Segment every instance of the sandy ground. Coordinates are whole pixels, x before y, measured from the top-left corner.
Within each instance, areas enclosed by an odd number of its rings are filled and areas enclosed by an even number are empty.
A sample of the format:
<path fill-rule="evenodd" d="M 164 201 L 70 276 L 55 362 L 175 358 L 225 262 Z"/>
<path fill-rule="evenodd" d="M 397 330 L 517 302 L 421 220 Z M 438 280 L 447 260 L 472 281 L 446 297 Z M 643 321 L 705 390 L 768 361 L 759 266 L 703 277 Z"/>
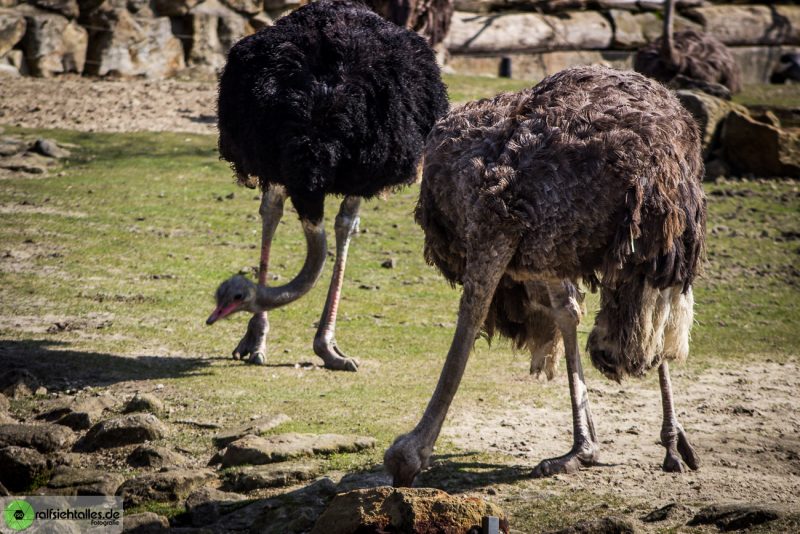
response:
<path fill-rule="evenodd" d="M 0 123 L 13 126 L 37 128 L 60 128 L 92 132 L 171 131 L 216 134 L 216 85 L 212 82 L 186 82 L 171 80 L 154 81 L 143 80 L 110 81 L 72 76 L 66 76 L 51 80 L 25 77 L 19 78 L 0 78 Z"/>
<path fill-rule="evenodd" d="M 619 384 L 604 379 L 589 382 L 589 394 L 604 466 L 584 470 L 575 475 L 558 475 L 559 484 L 572 489 L 594 490 L 626 498 L 643 499 L 659 505 L 674 501 L 683 503 L 760 502 L 779 504 L 800 511 L 800 415 L 796 409 L 797 396 L 800 391 L 800 365 L 796 362 L 784 363 L 752 363 L 745 367 L 734 364 L 708 370 L 696 375 L 673 368 L 673 386 L 679 418 L 702 461 L 700 471 L 669 475 L 660 470 L 665 451 L 658 441 L 661 424 L 660 395 L 655 381 L 629 381 Z M 561 455 L 570 449 L 572 428 L 567 385 L 563 371 L 561 376 L 543 387 L 556 388 L 563 402 L 540 401 L 531 387 L 531 401 L 539 401 L 541 407 L 513 406 L 454 412 L 443 430 L 443 436 L 465 450 L 501 452 L 517 458 L 519 464 L 534 467 L 541 459 Z"/>

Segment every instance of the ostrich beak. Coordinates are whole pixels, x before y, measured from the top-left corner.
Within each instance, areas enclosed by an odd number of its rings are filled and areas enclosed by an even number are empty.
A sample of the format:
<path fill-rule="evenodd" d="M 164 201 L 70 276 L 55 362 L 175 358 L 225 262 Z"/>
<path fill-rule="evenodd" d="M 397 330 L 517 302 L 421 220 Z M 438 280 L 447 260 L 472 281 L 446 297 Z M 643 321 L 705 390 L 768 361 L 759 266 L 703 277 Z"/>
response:
<path fill-rule="evenodd" d="M 206 322 L 207 325 L 211 325 L 216 322 L 216 321 L 225 317 L 236 311 L 241 306 L 242 302 L 240 301 L 236 301 L 226 306 L 220 305 L 214 310 L 208 318 Z"/>

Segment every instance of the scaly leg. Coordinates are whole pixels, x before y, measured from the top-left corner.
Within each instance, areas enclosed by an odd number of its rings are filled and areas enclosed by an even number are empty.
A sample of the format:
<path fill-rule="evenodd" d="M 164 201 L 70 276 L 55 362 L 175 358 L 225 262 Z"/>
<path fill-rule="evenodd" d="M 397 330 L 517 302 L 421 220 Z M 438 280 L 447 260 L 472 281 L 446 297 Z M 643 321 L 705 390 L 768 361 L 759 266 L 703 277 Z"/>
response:
<path fill-rule="evenodd" d="M 537 465 L 532 474 L 537 478 L 562 473 L 573 473 L 583 466 L 596 465 L 599 457 L 597 440 L 589 406 L 588 395 L 582 368 L 577 338 L 577 326 L 580 322 L 581 312 L 580 299 L 575 285 L 568 281 L 548 284 L 553 312 L 553 316 L 562 334 L 565 349 L 573 420 L 573 446 L 569 453 L 559 457 L 544 460 Z"/>
<path fill-rule="evenodd" d="M 677 420 L 674 408 L 671 383 L 668 364 L 665 359 L 659 367 L 659 377 L 662 400 L 663 416 L 661 435 L 661 441 L 666 450 L 666 454 L 662 468 L 665 472 L 685 472 L 684 462 L 691 470 L 697 470 L 699 466 L 699 459 L 693 448 L 689 442 L 683 429 Z"/>
<path fill-rule="evenodd" d="M 262 240 L 258 279 L 258 285 L 266 285 L 266 278 L 268 270 L 271 243 L 283 213 L 286 193 L 282 186 L 273 185 L 263 192 L 259 210 L 262 220 Z M 232 353 L 234 359 L 243 359 L 249 355 L 248 363 L 262 365 L 266 363 L 266 340 L 269 329 L 269 324 L 266 312 L 254 313 L 248 324 L 248 328 L 246 333 Z"/>
<path fill-rule="evenodd" d="M 342 201 L 339 212 L 335 219 L 336 257 L 334 268 L 326 301 L 315 337 L 313 347 L 316 354 L 323 359 L 325 368 L 335 370 L 358 371 L 358 360 L 348 357 L 338 348 L 335 338 L 335 328 L 338 309 L 344 277 L 348 250 L 351 237 L 358 227 L 361 197 L 349 196 Z"/>
<path fill-rule="evenodd" d="M 393 478 L 393 486 L 410 486 L 418 473 L 428 466 L 430 457 L 451 403 L 458 388 L 478 332 L 485 319 L 496 288 L 515 250 L 515 245 L 503 239 L 498 239 L 486 246 L 479 261 L 470 262 L 468 258 L 455 334 L 435 390 L 420 421 L 410 433 L 399 436 L 384 455 L 384 465 Z"/>

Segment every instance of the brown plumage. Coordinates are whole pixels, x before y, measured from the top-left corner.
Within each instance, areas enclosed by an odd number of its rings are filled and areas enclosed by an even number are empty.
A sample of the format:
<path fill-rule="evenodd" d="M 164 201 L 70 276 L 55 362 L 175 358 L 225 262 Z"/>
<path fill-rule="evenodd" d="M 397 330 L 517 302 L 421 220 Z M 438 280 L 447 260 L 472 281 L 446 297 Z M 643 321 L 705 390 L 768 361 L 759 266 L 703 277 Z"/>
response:
<path fill-rule="evenodd" d="M 664 20 L 664 28 L 662 36 L 639 50 L 634 59 L 634 70 L 663 83 L 688 88 L 698 88 L 718 96 L 727 97 L 741 90 L 741 69 L 728 48 L 713 36 L 693 30 L 687 30 L 673 33 L 674 4 L 673 0 L 668 0 Z"/>
<path fill-rule="evenodd" d="M 387 20 L 423 35 L 428 41 L 431 46 L 435 46 L 443 41 L 449 30 L 454 9 L 453 0 L 363 0 L 365 4 Z"/>
<path fill-rule="evenodd" d="M 439 121 L 428 138 L 424 159 L 424 174 L 415 218 L 425 231 L 425 256 L 451 283 L 464 285 L 457 331 L 437 388 L 419 425 L 409 434 L 400 437 L 385 455 L 385 463 L 398 484 L 409 483 L 418 468 L 424 467 L 466 363 L 472 341 L 479 328 L 508 337 L 534 354 L 533 370 L 551 372 L 555 358 L 562 350 L 566 351 L 576 432 L 572 454 L 542 463 L 534 474 L 547 475 L 597 463 L 597 446 L 577 348 L 577 325 L 582 314 L 582 295 L 576 287 L 580 279 L 601 291 L 601 309 L 587 346 L 596 367 L 610 377 L 639 376 L 652 367 L 687 355 L 693 303 L 691 285 L 703 256 L 706 206 L 700 182 L 704 172 L 696 123 L 668 89 L 638 74 L 599 67 L 576 67 L 546 78 L 537 87 L 463 105 Z M 669 440 L 667 470 L 679 469 L 674 440 Z M 692 450 L 682 458 L 692 467 L 698 465 Z"/>

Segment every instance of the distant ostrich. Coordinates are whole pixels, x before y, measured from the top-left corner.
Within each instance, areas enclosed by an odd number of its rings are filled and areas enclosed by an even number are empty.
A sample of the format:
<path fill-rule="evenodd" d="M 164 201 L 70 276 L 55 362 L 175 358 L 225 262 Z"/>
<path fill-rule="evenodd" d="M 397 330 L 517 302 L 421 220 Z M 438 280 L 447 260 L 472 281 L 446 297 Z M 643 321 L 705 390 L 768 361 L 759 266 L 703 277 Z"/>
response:
<path fill-rule="evenodd" d="M 425 137 L 449 105 L 433 52 L 422 37 L 388 22 L 358 3 L 340 0 L 322 0 L 302 7 L 267 28 L 238 42 L 230 51 L 219 85 L 219 149 L 222 158 L 230 162 L 240 184 L 260 185 L 263 192 L 260 210 L 263 230 L 258 286 L 239 275 L 224 282 L 216 292 L 217 307 L 207 321 L 208 325 L 236 311 L 253 312 L 247 332 L 232 354 L 238 359 L 250 355 L 250 363 L 264 364 L 266 355 L 267 311 L 292 302 L 309 291 L 321 273 L 326 256 L 323 210 L 326 194 L 344 195 L 335 223 L 336 259 L 328 295 L 312 347 L 328 369 L 356 371 L 359 363 L 340 352 L 335 339 L 335 325 L 350 238 L 357 227 L 361 200 L 414 181 Z M 299 274 L 285 286 L 265 287 L 270 247 L 288 195 L 301 218 L 307 246 L 306 260 Z"/>
<path fill-rule="evenodd" d="M 430 45 L 435 47 L 443 41 L 449 30 L 454 10 L 453 0 L 364 0 L 365 4 L 389 21 L 419 33 L 427 39 Z"/>
<path fill-rule="evenodd" d="M 781 56 L 778 65 L 773 72 L 770 78 L 770 82 L 776 84 L 786 83 L 787 81 L 800 82 L 800 53 L 786 53 Z"/>
<path fill-rule="evenodd" d="M 398 438 L 385 454 L 384 462 L 396 485 L 408 485 L 427 464 L 464 370 L 470 351 L 481 325 L 490 336 L 496 331 L 533 350 L 563 343 L 566 355 L 573 420 L 573 448 L 566 455 L 540 462 L 533 476 L 567 473 L 597 463 L 599 446 L 591 416 L 577 342 L 582 297 L 577 288 L 579 280 L 601 290 L 601 308 L 587 346 L 594 366 L 616 381 L 627 375 L 638 376 L 659 365 L 664 420 L 660 438 L 667 451 L 663 470 L 676 471 L 698 467 L 698 460 L 674 412 L 667 361 L 686 359 L 693 312 L 692 282 L 704 252 L 706 205 L 700 182 L 703 172 L 699 136 L 693 119 L 666 88 L 638 74 L 599 67 L 575 67 L 546 78 L 537 87 L 463 105 L 438 122 L 426 142 L 422 187 L 415 218 L 425 231 L 425 256 L 449 281 L 463 285 L 456 331 L 439 382 L 422 418 L 413 431 Z"/>
<path fill-rule="evenodd" d="M 634 70 L 663 83 L 684 88 L 696 88 L 723 98 L 728 98 L 741 90 L 741 69 L 727 47 L 711 35 L 691 30 L 673 33 L 674 0 L 666 0 L 663 31 L 662 36 L 639 50 L 634 59 Z"/>

